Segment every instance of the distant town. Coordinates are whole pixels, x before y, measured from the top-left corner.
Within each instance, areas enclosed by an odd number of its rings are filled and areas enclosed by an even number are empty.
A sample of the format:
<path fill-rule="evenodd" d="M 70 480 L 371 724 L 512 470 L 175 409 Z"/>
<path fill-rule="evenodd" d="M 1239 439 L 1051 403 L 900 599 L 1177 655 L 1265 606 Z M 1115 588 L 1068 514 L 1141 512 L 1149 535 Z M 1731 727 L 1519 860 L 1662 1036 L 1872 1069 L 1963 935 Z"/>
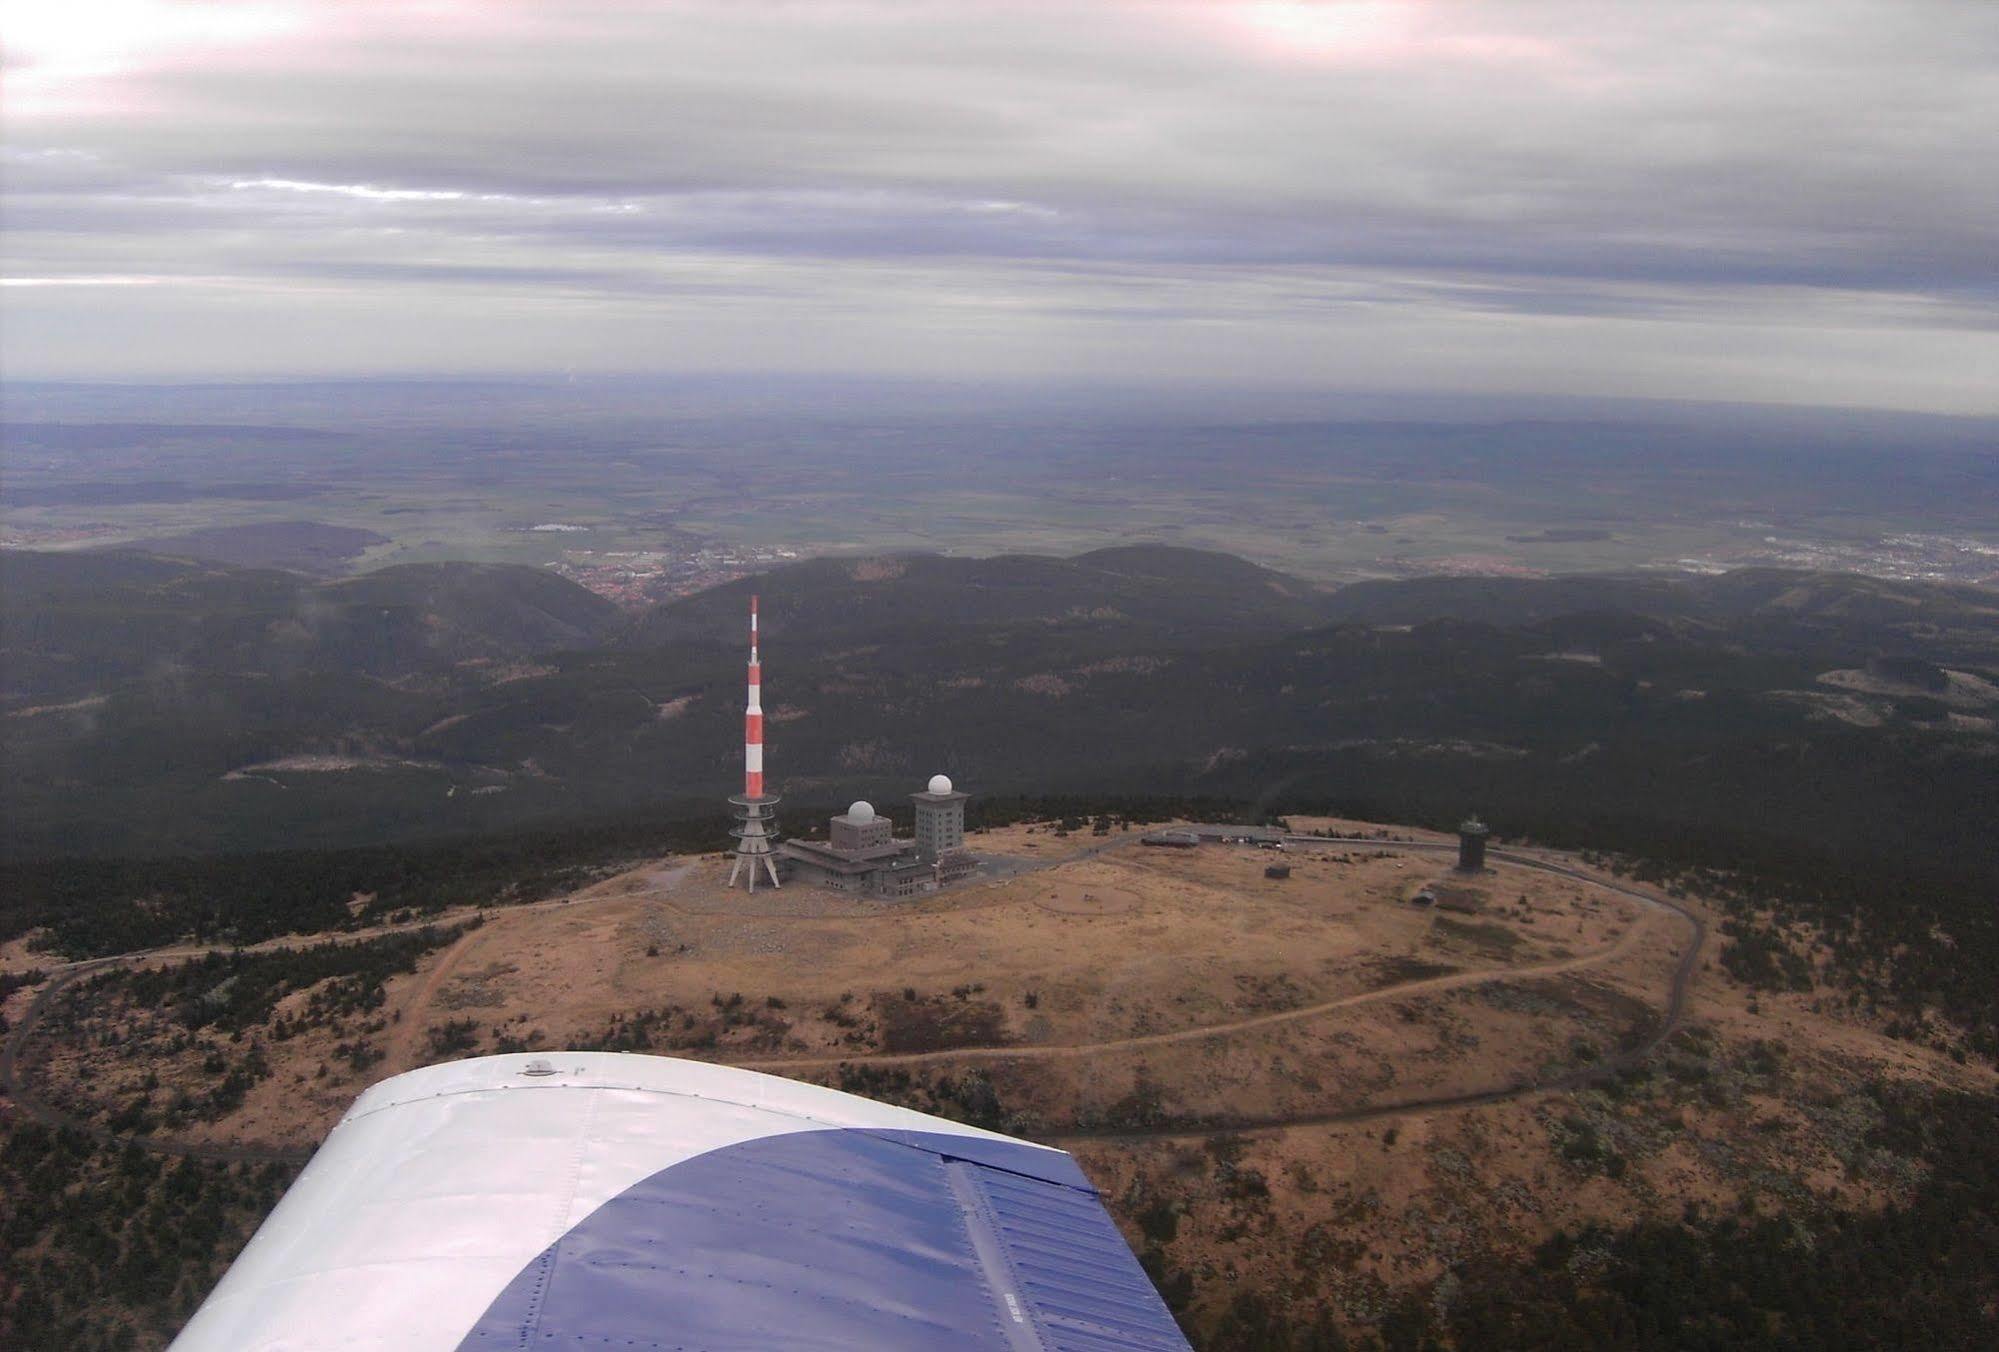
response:
<path fill-rule="evenodd" d="M 1653 566 L 1714 574 L 1745 567 L 1773 567 L 1848 572 L 1903 581 L 1923 581 L 1988 586 L 1999 585 L 1999 543 L 1962 535 L 1894 533 L 1867 541 L 1832 541 L 1774 534 L 1765 535 L 1760 544 L 1747 544 L 1716 552 L 1666 561 Z M 1742 522 L 1738 526 L 1752 530 L 1756 523 Z"/>
<path fill-rule="evenodd" d="M 795 550 L 779 548 L 704 548 L 691 553 L 643 550 L 573 550 L 547 565 L 550 569 L 629 610 L 641 610 L 658 603 L 695 593 L 800 558 Z"/>

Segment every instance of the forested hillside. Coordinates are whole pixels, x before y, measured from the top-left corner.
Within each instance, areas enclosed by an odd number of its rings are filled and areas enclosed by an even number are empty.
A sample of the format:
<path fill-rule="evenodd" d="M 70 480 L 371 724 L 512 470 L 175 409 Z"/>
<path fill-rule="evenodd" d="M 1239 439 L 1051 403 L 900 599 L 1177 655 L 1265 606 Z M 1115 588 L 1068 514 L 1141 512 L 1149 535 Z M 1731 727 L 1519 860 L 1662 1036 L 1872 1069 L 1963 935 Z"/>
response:
<path fill-rule="evenodd" d="M 335 583 L 140 555 L 9 555 L 5 557 L 6 851 L 16 856 L 345 845 L 627 817 L 649 805 L 725 793 L 733 781 L 746 595 L 762 591 L 771 766 L 791 795 L 894 794 L 939 768 L 984 792 L 1221 791 L 1253 801 L 1298 778 L 1324 792 L 1367 794 L 1382 784 L 1528 820 L 1575 811 L 1693 830 L 1747 823 L 1772 838 L 1977 873 L 1995 868 L 1999 844 L 1983 826 L 1999 710 L 1999 628 L 1987 593 L 1830 575 L 1368 584 L 1330 595 L 1229 557 L 1147 547 L 1058 559 L 903 557 L 806 563 L 664 606 L 625 628 L 606 602 L 542 571 L 463 565 L 397 567 Z"/>
<path fill-rule="evenodd" d="M 1723 911 L 1720 969 L 1757 988 L 1810 992 L 1889 1034 L 1958 1058 L 1999 1056 L 1999 835 L 1999 625 L 1986 592 L 1808 573 L 1509 581 L 1437 579 L 1324 592 L 1226 557 L 1150 548 L 1056 558 L 820 560 L 674 603 L 628 624 L 591 595 L 530 569 L 391 569 L 338 583 L 134 554 L 0 557 L 6 570 L 5 843 L 0 939 L 38 929 L 53 959 L 192 940 L 228 944 L 405 919 L 454 903 L 519 903 L 570 889 L 621 860 L 721 844 L 720 796 L 737 773 L 745 597 L 763 595 L 770 761 L 793 814 L 811 815 L 866 792 L 887 805 L 938 768 L 974 791 L 974 820 L 1268 816 L 1318 810 L 1443 827 L 1476 810 L 1504 837 L 1616 854 L 1649 879 L 1712 899 Z M 1684 1345 L 1676 1328 L 1735 1343 L 1783 1329 L 1797 1346 L 1831 1346 L 1850 1324 L 1955 1339 L 1981 1327 L 1975 1257 L 1990 1251 L 1991 1152 L 1975 1128 L 1989 1101 L 1924 1103 L 1882 1089 L 1882 1148 L 1929 1166 L 1933 1181 L 1884 1214 L 1803 1213 L 1780 1222 L 1709 1217 L 1558 1237 L 1529 1268 L 1471 1265 L 1383 1314 L 1380 1345 Z M 1247 1297 L 1192 1330 L 1203 1348 L 1337 1347 L 1332 1326 L 1294 1326 Z M 8 1169 L 73 1156 L 95 1179 L 130 1167 L 87 1143 L 27 1131 L 4 1152 Z M 118 1300 L 165 1328 L 206 1279 L 189 1267 L 159 1290 L 123 1277 Z M 183 1171 L 144 1183 L 120 1252 L 149 1253 Z M 29 1304 L 29 1326 L 69 1327 L 70 1314 Z M 49 1234 L 70 1221 L 21 1211 L 11 1223 Z"/>
<path fill-rule="evenodd" d="M 643 651 L 690 641 L 734 643 L 741 637 L 749 595 L 762 593 L 765 628 L 798 650 L 909 638 L 922 647 L 968 628 L 1025 626 L 1064 641 L 1109 651 L 1136 645 L 1181 647 L 1284 632 L 1323 622 L 1331 613 L 1331 595 L 1312 584 L 1226 554 L 1161 546 L 1132 546 L 1093 551 L 1067 559 L 1033 555 L 962 558 L 917 554 L 867 559 L 820 559 L 792 565 L 657 607 L 640 618 L 617 646 Z"/>
<path fill-rule="evenodd" d="M 11 716 L 40 704 L 111 696 L 149 685 L 166 688 L 195 677 L 389 679 L 445 673 L 458 664 L 525 657 L 556 648 L 586 647 L 611 633 L 619 618 L 615 605 L 547 571 L 513 566 L 458 563 L 402 565 L 338 581 L 314 581 L 298 574 L 126 550 L 66 553 L 0 551 L 0 697 Z"/>
<path fill-rule="evenodd" d="M 1881 923 L 1923 952 L 1932 921 L 1976 948 L 1986 944 L 1998 880 L 1999 627 L 1989 593 L 1836 575 L 1759 571 L 1716 577 L 1430 579 L 1325 592 L 1227 556 L 1147 546 L 1063 558 L 910 556 L 808 562 L 666 605 L 626 626 L 604 601 L 542 571 L 461 565 L 392 568 L 335 583 L 132 553 L 5 556 L 5 851 L 21 870 L 17 914 L 47 912 L 56 878 L 95 880 L 122 894 L 153 858 L 214 852 L 337 851 L 526 831 L 535 839 L 681 823 L 691 842 L 723 824 L 701 808 L 735 784 L 746 596 L 763 595 L 768 733 L 772 771 L 793 803 L 891 801 L 940 768 L 980 794 L 1199 794 L 1257 811 L 1310 803 L 1442 824 L 1477 809 L 1503 833 L 1748 874 L 1794 890 L 1858 946 L 1867 886 L 1914 898 Z M 1975 1027 L 1991 1004 L 1941 963 L 1931 987 Z M 111 872 L 54 863 L 80 855 L 129 859 Z M 189 930 L 213 934 L 232 922 L 194 912 Z"/>
<path fill-rule="evenodd" d="M 1746 568 L 1719 575 L 1679 574 L 1571 575 L 1537 579 L 1436 577 L 1393 582 L 1362 582 L 1343 588 L 1327 603 L 1328 618 L 1376 624 L 1410 624 L 1447 618 L 1505 626 L 1546 623 L 1568 616 L 1597 613 L 1641 615 L 1743 636 L 1758 647 L 1804 654 L 1907 650 L 1940 659 L 1992 663 L 1999 655 L 1999 595 L 1974 587 L 1897 581 L 1839 573 L 1812 573 L 1770 568 Z"/>

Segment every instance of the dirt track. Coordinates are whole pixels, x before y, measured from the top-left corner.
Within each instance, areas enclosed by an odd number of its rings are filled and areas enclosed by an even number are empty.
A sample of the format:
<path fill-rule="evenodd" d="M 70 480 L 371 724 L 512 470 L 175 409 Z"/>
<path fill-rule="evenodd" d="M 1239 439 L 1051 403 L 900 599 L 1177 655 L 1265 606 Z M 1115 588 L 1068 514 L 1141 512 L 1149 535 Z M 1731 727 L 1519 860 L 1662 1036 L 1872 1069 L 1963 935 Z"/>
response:
<path fill-rule="evenodd" d="M 424 1021 L 419 1017 L 409 1017 L 428 1008 L 437 993 L 452 974 L 474 940 L 484 934 L 486 927 L 461 934 L 442 954 L 425 977 L 413 998 L 413 1008 L 403 1011 L 404 1016 L 396 1026 L 385 1050 L 384 1060 L 387 1065 L 398 1068 L 413 1068 L 419 1064 L 412 1056 L 424 1031 Z M 488 926 L 503 922 L 504 916 L 488 921 Z"/>
<path fill-rule="evenodd" d="M 1566 1091 L 1607 1080 L 1648 1058 L 1681 1024 L 1691 983 L 1707 938 L 1707 924 L 1696 912 L 1666 897 L 1605 880 L 1556 860 L 1567 857 L 1551 851 L 1538 857 L 1494 849 L 1493 859 L 1575 880 L 1624 896 L 1655 912 L 1669 912 L 1687 924 L 1691 937 L 1673 973 L 1656 1031 L 1644 1044 L 1579 1070 L 1487 1090 L 1418 1097 L 1404 1101 L 1275 1118 L 1223 1117 L 1134 1129 L 1058 1132 L 1041 1137 L 1050 1142 L 1207 1136 L 1219 1131 L 1248 1132 L 1365 1121 L 1402 1115 L 1496 1103 L 1529 1095 Z M 1635 925 L 1613 945 L 1579 957 L 1507 970 L 1451 973 L 1377 988 L 1302 1007 L 1222 1024 L 1089 1043 L 1031 1046 L 974 1047 L 922 1053 L 751 1060 L 731 1063 L 759 1070 L 812 1069 L 855 1063 L 901 1065 L 948 1061 L 1079 1057 L 1220 1037 L 1313 1017 L 1364 1004 L 1468 986 L 1585 969 L 1619 956 L 1634 944 L 1643 926 Z M 64 965 L 35 998 L 0 1050 L 0 1087 L 26 1116 L 49 1125 L 81 1131 L 98 1140 L 188 1158 L 251 1162 L 303 1160 L 313 1152 L 306 1148 L 188 1142 L 143 1135 L 123 1135 L 74 1117 L 24 1091 L 20 1076 L 20 1057 L 35 1024 L 58 991 L 89 973 L 119 963 L 195 957 L 210 950 L 177 948 L 146 951 Z M 1352 837 L 1295 837 L 1297 843 L 1311 845 L 1391 845 L 1396 849 L 1452 851 L 1456 844 Z M 418 992 L 423 1005 L 441 987 L 465 949 L 468 935 L 444 953 Z M 421 1020 L 405 1018 L 394 1049 L 407 1055 Z M 583 904 L 565 898 L 518 909 L 527 910 Z M 332 938 L 358 940 L 411 924 Z M 1039 868 L 1074 860 L 1036 861 Z M 298 946 L 293 940 L 259 947 Z"/>
<path fill-rule="evenodd" d="M 1646 1061 L 1683 1023 L 1687 997 L 1707 939 L 1707 922 L 1697 913 L 1671 899 L 1602 880 L 1568 866 L 1512 852 L 1492 850 L 1490 857 L 1521 866 L 1580 880 L 1674 914 L 1688 924 L 1692 937 L 1674 970 L 1660 1024 L 1643 1044 L 1586 1067 L 1546 1079 L 1523 1081 L 1493 1089 L 1442 1095 L 1427 1095 L 1401 1101 L 1278 1118 L 1226 1117 L 1137 1129 L 1060 1132 L 1042 1136 L 1045 1142 L 1195 1138 L 1222 1132 L 1248 1133 L 1363 1122 L 1405 1115 L 1494 1104 L 1531 1095 L 1564 1092 L 1603 1083 Z M 1394 847 L 1454 852 L 1455 843 L 1398 841 Z M 1578 965 L 1605 960 L 1628 943 L 1629 937 L 1609 949 L 1576 961 Z M 1524 968 L 1515 972 L 1476 974 L 1491 981 L 1529 973 Z M 1407 987 L 1367 993 L 1371 996 L 1401 994 Z M 1380 843 L 1337 838 L 1325 843 Z M 1326 842 L 1323 837 L 1300 837 L 1301 841 Z"/>
<path fill-rule="evenodd" d="M 1633 926 L 1612 946 L 1573 958 L 1500 970 L 1461 971 L 1392 984 L 1301 1007 L 1259 1015 L 1235 1021 L 1143 1035 L 1084 1043 L 1015 1045 L 959 1048 L 922 1052 L 847 1056 L 740 1060 L 730 1064 L 760 1070 L 824 1068 L 861 1061 L 873 1065 L 908 1065 L 950 1061 L 1058 1059 L 1121 1052 L 1209 1039 L 1307 1019 L 1359 1005 L 1508 980 L 1564 973 L 1600 964 L 1629 950 L 1638 940 L 1643 926 Z"/>
<path fill-rule="evenodd" d="M 299 1162 L 312 1156 L 313 1148 L 177 1141 L 141 1134 L 122 1134 L 71 1115 L 27 1092 L 19 1077 L 19 1058 L 30 1033 L 52 999 L 71 983 L 101 969 L 131 960 L 137 954 L 67 964 L 40 990 L 0 1048 L 0 1087 L 22 1115 L 55 1129 L 77 1131 L 103 1144 L 134 1145 L 146 1151 L 178 1157 L 226 1162 Z"/>

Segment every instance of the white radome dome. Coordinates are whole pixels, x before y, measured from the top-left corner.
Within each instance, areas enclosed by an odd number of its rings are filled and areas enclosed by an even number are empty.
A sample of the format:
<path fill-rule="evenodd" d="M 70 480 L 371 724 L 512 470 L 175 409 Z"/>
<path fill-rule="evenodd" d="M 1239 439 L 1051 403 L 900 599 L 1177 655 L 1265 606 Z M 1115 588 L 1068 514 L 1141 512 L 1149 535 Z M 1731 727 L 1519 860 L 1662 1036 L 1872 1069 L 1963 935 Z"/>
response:
<path fill-rule="evenodd" d="M 864 800 L 856 800 L 850 804 L 847 814 L 849 818 L 857 822 L 864 822 L 873 820 L 877 814 L 871 804 Z"/>
<path fill-rule="evenodd" d="M 936 774 L 928 781 L 928 792 L 935 794 L 947 794 L 953 791 L 952 782 L 948 776 L 941 774 Z"/>

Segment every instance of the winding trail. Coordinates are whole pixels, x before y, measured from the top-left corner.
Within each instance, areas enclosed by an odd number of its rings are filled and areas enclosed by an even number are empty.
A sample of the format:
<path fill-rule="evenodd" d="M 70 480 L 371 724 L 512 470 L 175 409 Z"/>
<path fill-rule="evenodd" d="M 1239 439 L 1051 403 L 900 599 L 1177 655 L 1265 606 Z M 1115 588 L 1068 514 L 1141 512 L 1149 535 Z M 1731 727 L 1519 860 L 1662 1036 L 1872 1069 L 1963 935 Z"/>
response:
<path fill-rule="evenodd" d="M 1531 1096 L 1573 1091 L 1606 1083 L 1650 1058 L 1682 1025 L 1691 986 L 1707 941 L 1708 923 L 1699 913 L 1673 899 L 1609 881 L 1550 859 L 1491 849 L 1487 857 L 1587 883 L 1675 915 L 1689 927 L 1690 940 L 1675 966 L 1660 1024 L 1643 1043 L 1582 1068 L 1547 1077 L 1530 1077 L 1488 1089 L 1424 1095 L 1381 1103 L 1278 1116 L 1235 1115 L 1135 1128 L 1080 1129 L 1042 1134 L 1038 1139 L 1050 1144 L 1203 1138 L 1222 1132 L 1246 1134 L 1268 1133 L 1304 1127 L 1346 1125 L 1416 1114 L 1490 1105 Z M 1364 838 L 1290 837 L 1300 844 L 1371 844 L 1383 847 L 1455 851 L 1455 842 L 1386 841 Z"/>
<path fill-rule="evenodd" d="M 824 1068 L 859 1062 L 871 1065 L 909 1065 L 968 1060 L 1034 1060 L 1071 1058 L 1122 1052 L 1210 1039 L 1305 1020 L 1360 1005 L 1497 982 L 1560 974 L 1596 965 L 1630 951 L 1646 927 L 1642 919 L 1630 926 L 1614 944 L 1587 954 L 1522 967 L 1462 970 L 1381 986 L 1316 1003 L 1228 1022 L 1084 1043 L 983 1046 L 905 1053 L 740 1060 L 731 1065 L 758 1070 Z"/>
<path fill-rule="evenodd" d="M 1583 1068 L 1543 1078 L 1530 1077 L 1501 1086 L 1283 1116 L 1222 1116 L 1139 1127 L 1047 1132 L 1037 1138 L 1052 1143 L 1194 1138 L 1225 1132 L 1250 1133 L 1363 1122 L 1405 1115 L 1494 1104 L 1528 1096 L 1568 1091 L 1606 1082 L 1649 1058 L 1683 1023 L 1690 988 L 1709 934 L 1705 918 L 1672 898 L 1616 883 L 1558 861 L 1558 851 L 1533 856 L 1495 848 L 1489 858 L 1581 882 L 1637 902 L 1649 912 L 1670 914 L 1686 924 L 1690 938 L 1674 970 L 1658 1025 L 1643 1043 Z M 1591 953 L 1527 967 L 1454 972 L 1381 987 L 1306 1006 L 1219 1024 L 1086 1043 L 972 1047 L 917 1053 L 744 1060 L 728 1064 L 765 1071 L 824 1069 L 846 1064 L 903 1065 L 976 1060 L 1067 1059 L 1202 1040 L 1293 1022 L 1364 1004 L 1478 985 L 1565 973 L 1601 964 L 1629 951 L 1647 926 L 1641 915 L 1614 944 Z M 62 964 L 0 1044 L 0 1089 L 23 1115 L 52 1127 L 79 1131 L 104 1144 L 129 1145 L 160 1154 L 224 1162 L 298 1162 L 310 1157 L 313 1148 L 181 1141 L 141 1134 L 120 1133 L 72 1115 L 38 1097 L 22 1083 L 21 1058 L 34 1027 L 58 994 L 79 979 L 115 965 L 199 957 L 213 949 L 168 947 Z M 1454 852 L 1456 842 L 1350 837 L 1293 836 L 1288 842 L 1303 846 L 1363 846 L 1391 850 Z M 428 974 L 412 1008 L 425 1008 L 481 929 L 463 935 Z M 447 917 L 350 934 L 270 941 L 258 949 L 337 941 L 359 942 L 395 931 L 452 923 Z M 407 1056 L 420 1022 L 407 1012 L 390 1050 Z M 1090 847 L 1064 859 L 1036 860 L 1024 873 L 1101 854 L 1123 840 Z M 563 897 L 506 910 L 505 915 L 578 904 Z M 487 910 L 487 924 L 503 918 Z"/>
<path fill-rule="evenodd" d="M 464 931 L 442 954 L 418 987 L 408 1004 L 401 1009 L 384 1054 L 384 1062 L 395 1069 L 392 1074 L 418 1066 L 412 1055 L 424 1030 L 422 1014 L 428 1010 L 437 993 L 454 972 L 470 947 L 500 920 L 490 917 L 485 926 Z"/>
<path fill-rule="evenodd" d="M 314 1148 L 184 1141 L 138 1133 L 121 1133 L 74 1115 L 40 1098 L 26 1087 L 19 1076 L 21 1053 L 34 1027 L 57 995 L 71 984 L 98 971 L 152 955 L 139 953 L 65 964 L 35 996 L 0 1048 L 0 1087 L 14 1107 L 24 1116 L 52 1129 L 80 1132 L 101 1144 L 116 1146 L 132 1145 L 149 1152 L 183 1158 L 230 1163 L 302 1162 L 311 1156 Z"/>

